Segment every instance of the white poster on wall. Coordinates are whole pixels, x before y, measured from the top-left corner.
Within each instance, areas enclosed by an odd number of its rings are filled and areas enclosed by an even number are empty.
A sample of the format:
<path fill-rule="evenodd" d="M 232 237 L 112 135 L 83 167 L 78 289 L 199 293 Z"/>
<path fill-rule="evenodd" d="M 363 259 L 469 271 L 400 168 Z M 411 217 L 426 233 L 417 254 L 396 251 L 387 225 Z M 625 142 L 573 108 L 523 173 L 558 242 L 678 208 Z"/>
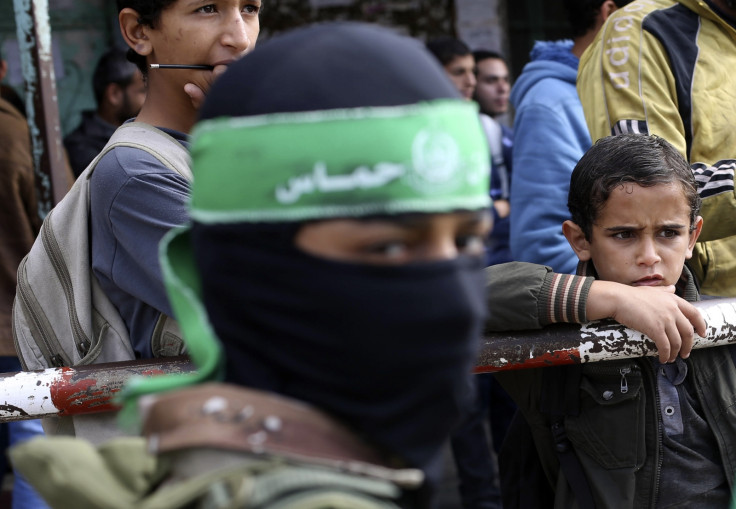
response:
<path fill-rule="evenodd" d="M 473 49 L 487 49 L 501 52 L 504 38 L 504 28 L 499 15 L 499 0 L 455 0 L 457 36 Z"/>

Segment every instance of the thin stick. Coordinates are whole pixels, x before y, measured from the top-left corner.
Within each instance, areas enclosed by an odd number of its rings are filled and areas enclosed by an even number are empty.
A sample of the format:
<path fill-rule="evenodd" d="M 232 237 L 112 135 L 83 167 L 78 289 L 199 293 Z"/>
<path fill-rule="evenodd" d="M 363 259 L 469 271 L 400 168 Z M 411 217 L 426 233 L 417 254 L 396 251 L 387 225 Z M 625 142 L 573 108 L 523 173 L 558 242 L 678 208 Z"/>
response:
<path fill-rule="evenodd" d="M 215 66 L 207 65 L 199 65 L 177 64 L 150 64 L 150 69 L 189 69 L 212 70 Z"/>

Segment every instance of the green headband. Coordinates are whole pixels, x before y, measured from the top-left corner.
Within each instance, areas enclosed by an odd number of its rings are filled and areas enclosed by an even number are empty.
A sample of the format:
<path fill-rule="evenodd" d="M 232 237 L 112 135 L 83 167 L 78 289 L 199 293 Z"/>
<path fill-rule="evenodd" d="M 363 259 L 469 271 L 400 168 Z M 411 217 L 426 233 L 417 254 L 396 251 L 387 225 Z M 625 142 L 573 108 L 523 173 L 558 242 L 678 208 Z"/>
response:
<path fill-rule="evenodd" d="M 457 209 L 481 209 L 489 206 L 488 185 L 490 160 L 486 141 L 479 123 L 477 107 L 469 102 L 454 100 L 440 100 L 427 103 L 394 107 L 364 108 L 267 115 L 255 117 L 218 118 L 200 122 L 193 132 L 192 158 L 195 177 L 190 216 L 200 223 L 220 223 L 254 221 L 288 221 L 414 212 L 445 212 Z"/>

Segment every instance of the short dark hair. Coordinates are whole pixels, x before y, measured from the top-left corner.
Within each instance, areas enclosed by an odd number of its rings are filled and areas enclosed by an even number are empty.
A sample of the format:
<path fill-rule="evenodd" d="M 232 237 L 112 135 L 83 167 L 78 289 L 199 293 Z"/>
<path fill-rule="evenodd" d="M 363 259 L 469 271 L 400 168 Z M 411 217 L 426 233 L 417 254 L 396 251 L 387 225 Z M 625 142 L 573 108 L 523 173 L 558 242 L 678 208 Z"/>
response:
<path fill-rule="evenodd" d="M 595 18 L 602 5 L 605 0 L 564 0 L 564 4 L 566 9 L 572 37 L 580 37 L 586 33 L 595 26 Z M 634 0 L 613 0 L 619 9 L 623 7 Z"/>
<path fill-rule="evenodd" d="M 113 47 L 103 54 L 100 58 L 95 69 L 92 80 L 95 97 L 97 104 L 99 104 L 108 85 L 112 83 L 125 87 L 130 84 L 137 69 L 135 65 L 126 58 L 126 50 L 117 47 Z"/>
<path fill-rule="evenodd" d="M 138 23 L 154 28 L 160 19 L 161 12 L 178 0 L 116 0 L 118 12 L 125 8 L 131 8 L 139 14 Z M 130 48 L 127 52 L 127 57 L 129 61 L 135 63 L 143 74 L 147 75 L 148 70 L 146 64 L 146 58 Z"/>
<path fill-rule="evenodd" d="M 429 40 L 426 43 L 426 47 L 443 66 L 448 64 L 457 57 L 472 55 L 470 48 L 465 43 L 458 39 L 448 36 L 444 36 Z"/>
<path fill-rule="evenodd" d="M 508 67 L 508 64 L 504 56 L 500 53 L 496 51 L 484 49 L 477 49 L 472 52 L 475 60 L 476 64 L 484 60 L 491 59 L 497 59 L 503 61 Z"/>
<path fill-rule="evenodd" d="M 632 183 L 645 187 L 679 182 L 690 207 L 690 228 L 694 227 L 701 203 L 695 179 L 688 162 L 671 144 L 661 137 L 641 134 L 624 134 L 601 138 L 581 158 L 572 172 L 568 197 L 568 207 L 573 222 L 581 228 L 587 240 L 590 240 L 593 225 L 613 190 L 625 183 Z"/>

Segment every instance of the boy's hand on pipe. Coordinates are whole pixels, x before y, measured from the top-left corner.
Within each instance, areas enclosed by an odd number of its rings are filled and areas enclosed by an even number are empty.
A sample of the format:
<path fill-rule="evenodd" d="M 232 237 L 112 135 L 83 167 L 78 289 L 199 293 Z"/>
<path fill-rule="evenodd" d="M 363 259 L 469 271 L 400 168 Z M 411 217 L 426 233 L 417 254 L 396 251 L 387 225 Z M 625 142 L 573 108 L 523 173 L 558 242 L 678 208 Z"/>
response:
<path fill-rule="evenodd" d="M 675 290 L 674 286 L 660 287 L 636 287 L 605 281 L 595 281 L 591 287 L 586 306 L 586 315 L 589 320 L 610 318 L 630 328 L 644 333 L 654 341 L 658 349 L 660 362 L 673 362 L 678 355 L 684 359 L 688 357 L 692 349 L 695 331 L 701 336 L 706 335 L 706 322 L 698 309 L 688 302 L 674 294 Z"/>

